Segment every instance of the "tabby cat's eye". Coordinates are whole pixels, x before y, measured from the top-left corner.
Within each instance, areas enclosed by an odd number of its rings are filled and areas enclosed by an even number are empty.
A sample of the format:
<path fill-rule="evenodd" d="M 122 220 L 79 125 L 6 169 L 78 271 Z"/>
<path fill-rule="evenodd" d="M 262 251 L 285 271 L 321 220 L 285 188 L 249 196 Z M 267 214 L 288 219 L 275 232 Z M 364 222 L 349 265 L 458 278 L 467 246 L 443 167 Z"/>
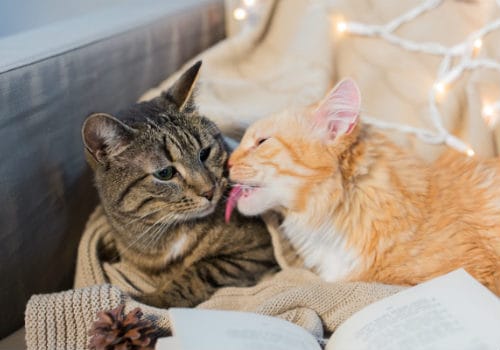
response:
<path fill-rule="evenodd" d="M 172 166 L 169 166 L 165 168 L 157 171 L 153 173 L 153 176 L 160 180 L 165 181 L 171 180 L 176 173 L 176 169 Z"/>
<path fill-rule="evenodd" d="M 208 159 L 209 155 L 210 155 L 211 147 L 206 147 L 200 151 L 199 157 L 200 161 L 204 162 L 205 161 Z"/>

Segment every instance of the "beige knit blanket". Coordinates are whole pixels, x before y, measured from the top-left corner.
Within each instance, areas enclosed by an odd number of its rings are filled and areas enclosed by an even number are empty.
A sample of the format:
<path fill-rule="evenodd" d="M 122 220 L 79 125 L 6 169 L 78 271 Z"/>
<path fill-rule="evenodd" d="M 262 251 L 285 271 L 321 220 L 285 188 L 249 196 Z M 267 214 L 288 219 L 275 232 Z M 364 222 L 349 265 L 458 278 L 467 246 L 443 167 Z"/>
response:
<path fill-rule="evenodd" d="M 364 111 L 379 118 L 425 128 L 431 127 L 427 107 L 427 91 L 434 81 L 439 63 L 439 58 L 404 51 L 378 39 L 357 37 L 337 38 L 333 36 L 331 16 L 342 16 L 350 20 L 374 24 L 386 23 L 417 4 L 417 0 L 289 0 L 283 1 L 263 0 L 268 9 L 266 18 L 258 28 L 238 35 L 233 35 L 240 24 L 227 17 L 229 38 L 194 59 L 203 59 L 197 102 L 202 113 L 214 120 L 225 133 L 236 136 L 250 123 L 268 114 L 295 105 L 305 105 L 320 99 L 337 80 L 346 76 L 354 77 L 360 85 Z M 26 336 L 28 349 L 85 349 L 87 342 L 87 332 L 98 310 L 109 309 L 123 302 L 127 311 L 138 304 L 129 296 L 151 290 L 147 277 L 125 265 L 106 260 L 114 253 L 107 222 L 98 208 L 89 221 L 80 245 L 75 285 L 76 289 L 60 293 L 33 296 L 26 307 Z M 295 268 L 301 265 L 295 254 L 280 238 L 275 217 L 266 218 L 274 243 L 277 257 L 283 270 L 255 287 L 222 289 L 198 307 L 251 311 L 284 318 L 302 326 L 319 338 L 325 329 L 329 333 L 354 312 L 374 301 L 397 292 L 401 287 L 361 283 L 325 283 L 308 271 Z M 500 99 L 500 77 L 490 72 L 477 72 L 457 81 L 442 109 L 445 127 L 467 141 L 479 155 L 488 157 L 499 153 L 500 137 L 499 128 L 488 129 L 480 116 L 482 98 Z M 397 35 L 421 41 L 437 41 L 445 45 L 453 45 L 484 24 L 494 15 L 494 1 L 467 1 L 449 0 L 434 11 L 398 29 Z M 394 140 L 411 147 L 426 159 L 436 159 L 443 147 L 430 146 L 401 134 L 391 134 Z M 169 327 L 166 311 L 140 305 L 147 316 L 167 333 Z M 483 52 L 500 55 L 499 34 L 491 34 L 484 42 Z M 175 75 L 144 95 L 143 99 L 153 98 L 174 79 Z"/>
<path fill-rule="evenodd" d="M 26 338 L 28 349 L 84 349 L 88 343 L 88 332 L 98 311 L 111 309 L 124 302 L 128 311 L 139 305 L 148 318 L 167 335 L 169 330 L 168 310 L 151 307 L 135 301 L 131 296 L 150 291 L 152 287 L 146 276 L 122 262 L 112 262 L 116 253 L 110 233 L 110 227 L 101 207 L 98 207 L 89 219 L 79 247 L 75 284 L 75 289 L 59 293 L 32 296 L 26 308 Z M 326 283 L 307 270 L 289 267 L 288 262 L 301 263 L 292 250 L 281 244 L 276 218 L 268 216 L 267 221 L 275 242 L 280 263 L 285 264 L 285 269 L 254 287 L 246 288 L 222 288 L 207 301 L 198 306 L 201 308 L 248 311 L 279 317 L 295 323 L 305 328 L 318 338 L 322 338 L 325 330 L 330 333 L 344 320 L 363 307 L 375 301 L 398 292 L 402 287 L 390 286 L 371 283 Z"/>

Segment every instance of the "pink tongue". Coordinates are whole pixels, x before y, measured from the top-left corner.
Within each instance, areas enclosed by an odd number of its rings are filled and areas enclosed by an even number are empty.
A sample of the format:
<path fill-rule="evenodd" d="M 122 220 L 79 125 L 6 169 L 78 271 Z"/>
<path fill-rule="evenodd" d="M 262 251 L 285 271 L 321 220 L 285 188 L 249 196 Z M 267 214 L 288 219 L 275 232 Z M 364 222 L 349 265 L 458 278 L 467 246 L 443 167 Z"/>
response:
<path fill-rule="evenodd" d="M 243 192 L 243 188 L 239 185 L 235 185 L 230 192 L 225 211 L 225 219 L 226 223 L 229 223 L 231 215 L 233 211 L 237 204 L 238 199 L 242 196 Z"/>

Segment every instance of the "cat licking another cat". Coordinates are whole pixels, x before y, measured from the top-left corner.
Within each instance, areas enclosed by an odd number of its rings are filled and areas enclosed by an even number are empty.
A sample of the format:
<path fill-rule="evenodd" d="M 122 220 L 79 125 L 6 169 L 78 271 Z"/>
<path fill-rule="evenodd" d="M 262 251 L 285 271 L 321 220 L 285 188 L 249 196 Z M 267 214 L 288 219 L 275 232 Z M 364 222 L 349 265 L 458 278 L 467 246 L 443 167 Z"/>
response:
<path fill-rule="evenodd" d="M 229 158 L 230 179 L 238 184 L 231 192 L 226 211 L 226 219 L 236 205 L 242 214 L 252 216 L 271 210 L 280 212 L 283 216 L 282 231 L 303 258 L 305 264 L 326 280 L 372 281 L 390 284 L 413 285 L 462 267 L 496 294 L 500 296 L 500 159 L 481 160 L 450 151 L 434 163 L 429 165 L 410 152 L 398 147 L 374 128 L 359 122 L 360 104 L 360 93 L 354 81 L 347 79 L 339 83 L 318 105 L 303 110 L 283 112 L 258 121 L 247 130 L 239 146 Z"/>
<path fill-rule="evenodd" d="M 255 284 L 260 278 L 274 269 L 276 265 L 269 235 L 264 224 L 257 219 L 239 217 L 229 225 L 224 224 L 224 197 L 228 183 L 225 167 L 228 156 L 228 148 L 218 128 L 209 120 L 198 113 L 193 100 L 192 91 L 201 63 L 198 62 L 186 71 L 169 90 L 153 100 L 136 104 L 114 116 L 101 113 L 93 114 L 86 119 L 82 131 L 87 158 L 95 173 L 95 182 L 103 209 L 113 230 L 112 234 L 120 259 L 135 267 L 150 279 L 156 288 L 155 292 L 137 297 L 142 301 L 158 307 L 193 306 L 209 298 L 214 291 L 223 286 L 247 286 Z"/>

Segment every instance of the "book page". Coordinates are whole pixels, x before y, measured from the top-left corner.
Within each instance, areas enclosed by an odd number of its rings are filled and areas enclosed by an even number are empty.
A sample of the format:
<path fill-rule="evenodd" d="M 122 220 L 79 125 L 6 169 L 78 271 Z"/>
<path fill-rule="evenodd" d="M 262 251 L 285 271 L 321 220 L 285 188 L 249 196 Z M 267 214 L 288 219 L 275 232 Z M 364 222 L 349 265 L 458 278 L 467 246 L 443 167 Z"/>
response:
<path fill-rule="evenodd" d="M 252 313 L 244 312 L 175 308 L 170 308 L 169 313 L 172 324 L 174 337 L 182 350 L 219 350 L 223 349 L 240 350 L 254 350 L 258 349 L 275 350 L 322 350 L 316 340 L 309 332 L 294 324 L 281 319 Z M 170 348 L 157 346 L 157 350 L 170 350 Z"/>
<path fill-rule="evenodd" d="M 161 350 L 159 349 L 168 350 L 182 350 L 181 346 L 177 337 L 176 337 L 170 336 L 172 337 L 163 337 L 158 339 L 155 348 L 155 350 Z"/>
<path fill-rule="evenodd" d="M 492 293 L 462 269 L 460 269 L 416 286 L 370 305 L 355 314 L 339 327 L 327 344 L 325 350 L 457 350 L 500 350 L 500 300 Z"/>

